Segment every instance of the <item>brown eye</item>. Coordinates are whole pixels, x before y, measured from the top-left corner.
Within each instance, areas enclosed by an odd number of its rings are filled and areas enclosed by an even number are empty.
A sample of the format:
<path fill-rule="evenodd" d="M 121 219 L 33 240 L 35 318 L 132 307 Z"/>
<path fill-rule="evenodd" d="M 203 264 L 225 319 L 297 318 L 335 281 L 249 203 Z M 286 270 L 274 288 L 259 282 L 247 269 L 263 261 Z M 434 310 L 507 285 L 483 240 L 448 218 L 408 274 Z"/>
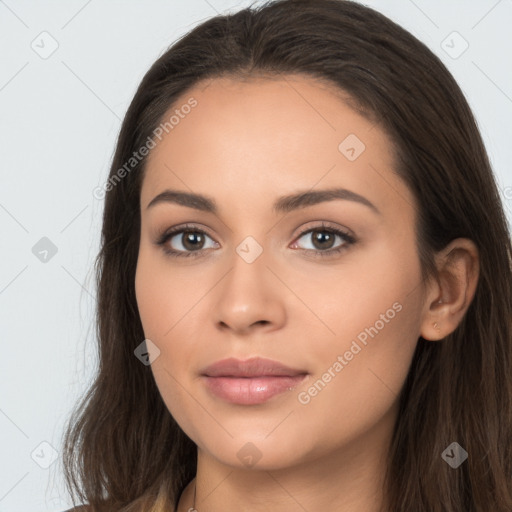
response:
<path fill-rule="evenodd" d="M 196 250 L 201 249 L 204 244 L 205 240 L 204 234 L 196 231 L 184 231 L 181 235 L 181 242 L 183 247 L 187 250 Z"/>
<path fill-rule="evenodd" d="M 324 231 L 312 231 L 311 233 L 312 237 L 311 237 L 313 244 L 316 248 L 321 250 L 324 249 L 331 249 L 334 243 L 336 235 L 330 232 Z"/>
<path fill-rule="evenodd" d="M 202 230 L 194 227 L 181 226 L 181 227 L 163 233 L 156 242 L 157 246 L 162 246 L 165 253 L 171 256 L 183 257 L 198 256 L 203 253 L 203 249 L 216 248 L 219 244 L 212 239 L 209 235 Z M 210 240 L 210 246 L 206 245 Z"/>
<path fill-rule="evenodd" d="M 339 253 L 355 243 L 357 239 L 345 232 L 331 227 L 318 226 L 302 233 L 297 239 L 294 245 L 301 249 L 319 256 L 327 256 Z M 297 242 L 301 239 L 310 240 L 310 246 L 300 246 Z M 337 240 L 341 241 L 335 245 Z"/>

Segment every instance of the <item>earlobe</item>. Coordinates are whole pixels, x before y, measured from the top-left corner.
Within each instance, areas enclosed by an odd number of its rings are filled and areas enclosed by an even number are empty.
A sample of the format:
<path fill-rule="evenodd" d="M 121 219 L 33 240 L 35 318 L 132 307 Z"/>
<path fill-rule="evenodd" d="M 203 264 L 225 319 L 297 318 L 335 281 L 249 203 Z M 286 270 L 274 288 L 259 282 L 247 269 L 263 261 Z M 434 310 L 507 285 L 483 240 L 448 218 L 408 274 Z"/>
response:
<path fill-rule="evenodd" d="M 473 241 L 469 239 L 460 238 L 452 241 L 436 256 L 437 277 L 435 285 L 431 287 L 427 293 L 420 334 L 422 338 L 431 341 L 441 340 L 453 332 L 461 322 L 474 297 L 479 277 L 479 252 Z"/>

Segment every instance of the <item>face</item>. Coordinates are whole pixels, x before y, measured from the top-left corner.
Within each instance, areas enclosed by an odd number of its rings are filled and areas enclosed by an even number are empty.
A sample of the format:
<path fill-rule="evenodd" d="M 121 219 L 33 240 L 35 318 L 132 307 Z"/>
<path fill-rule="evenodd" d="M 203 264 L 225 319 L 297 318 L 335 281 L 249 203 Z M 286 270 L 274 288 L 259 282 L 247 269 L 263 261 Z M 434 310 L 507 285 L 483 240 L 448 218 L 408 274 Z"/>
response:
<path fill-rule="evenodd" d="M 391 141 L 380 128 L 350 109 L 335 90 L 306 77 L 289 76 L 284 80 L 253 79 L 243 82 L 220 78 L 194 87 L 175 104 L 167 117 L 184 105 L 190 105 L 151 151 L 141 191 L 141 234 L 135 285 L 138 307 L 145 335 L 158 349 L 151 367 L 163 400 L 185 433 L 197 444 L 200 450 L 223 464 L 239 467 L 256 463 L 261 468 L 274 469 L 288 467 L 335 453 L 347 453 L 384 443 L 396 418 L 398 395 L 405 381 L 420 331 L 423 294 L 415 238 L 415 202 L 407 186 L 395 175 Z"/>

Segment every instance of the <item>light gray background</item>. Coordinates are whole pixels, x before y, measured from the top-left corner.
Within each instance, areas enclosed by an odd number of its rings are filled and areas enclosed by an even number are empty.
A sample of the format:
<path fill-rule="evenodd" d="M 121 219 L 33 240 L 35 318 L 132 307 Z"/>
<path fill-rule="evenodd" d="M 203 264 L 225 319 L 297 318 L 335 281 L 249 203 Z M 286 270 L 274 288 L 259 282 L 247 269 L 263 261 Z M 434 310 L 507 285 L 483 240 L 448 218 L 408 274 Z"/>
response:
<path fill-rule="evenodd" d="M 0 512 L 60 511 L 71 505 L 63 484 L 60 458 L 51 464 L 53 449 L 60 456 L 62 429 L 73 404 L 90 382 L 96 362 L 93 323 L 95 294 L 92 265 L 99 246 L 102 205 L 91 192 L 106 179 L 121 120 L 144 73 L 174 40 L 208 17 L 247 6 L 251 2 L 228 0 L 107 1 L 27 2 L 0 0 L 0 177 L 0 299 L 2 356 L 0 360 Z M 440 56 L 462 88 L 476 116 L 501 189 L 508 218 L 512 222 L 512 72 L 510 61 L 512 46 L 512 0 L 482 0 L 464 1 L 395 0 L 366 2 L 409 30 Z M 43 263 L 31 250 L 42 237 L 48 237 L 58 250 Z M 461 54 L 464 41 L 452 32 L 457 31 L 470 46 Z M 53 44 L 59 47 L 48 57 Z"/>

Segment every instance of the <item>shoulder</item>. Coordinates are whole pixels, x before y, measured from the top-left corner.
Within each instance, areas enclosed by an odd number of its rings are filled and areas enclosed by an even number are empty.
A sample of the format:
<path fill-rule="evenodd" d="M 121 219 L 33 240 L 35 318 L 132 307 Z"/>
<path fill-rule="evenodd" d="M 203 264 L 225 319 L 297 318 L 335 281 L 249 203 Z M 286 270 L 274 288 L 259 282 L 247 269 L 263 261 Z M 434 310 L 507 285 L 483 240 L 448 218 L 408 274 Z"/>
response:
<path fill-rule="evenodd" d="M 90 512 L 90 507 L 86 505 L 80 505 L 82 506 L 74 507 L 74 508 L 63 511 L 64 512 Z"/>

